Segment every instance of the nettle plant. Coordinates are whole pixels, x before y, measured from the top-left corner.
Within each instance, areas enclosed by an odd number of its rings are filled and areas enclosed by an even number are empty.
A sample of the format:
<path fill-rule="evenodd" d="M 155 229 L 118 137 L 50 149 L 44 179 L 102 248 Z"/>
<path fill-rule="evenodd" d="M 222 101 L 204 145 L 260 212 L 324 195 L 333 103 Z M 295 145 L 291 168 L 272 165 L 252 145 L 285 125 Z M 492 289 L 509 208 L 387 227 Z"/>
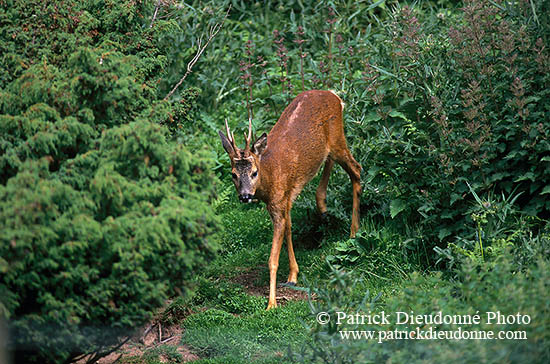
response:
<path fill-rule="evenodd" d="M 391 42 L 381 42 L 381 52 L 385 57 L 369 60 L 364 75 L 375 111 L 364 130 L 370 142 L 361 163 L 370 167 L 367 171 L 369 182 L 380 186 L 382 201 L 386 200 L 392 217 L 400 216 L 408 223 L 421 224 L 423 233 L 445 241 L 465 231 L 464 220 L 472 200 L 468 183 L 481 195 L 488 193 L 522 193 L 515 202 L 523 212 L 533 215 L 547 216 L 550 211 L 548 165 L 550 158 L 550 129 L 548 119 L 549 54 L 544 41 L 538 34 L 544 32 L 544 26 L 537 22 L 532 8 L 519 1 L 514 7 L 502 1 L 490 2 L 467 0 L 458 19 L 446 19 L 446 14 L 439 14 L 440 25 L 413 8 L 403 7 L 395 10 L 391 20 L 386 25 Z M 538 2 L 535 11 L 542 6 Z"/>
<path fill-rule="evenodd" d="M 276 119 L 282 110 L 294 96 L 303 91 L 313 89 L 333 89 L 344 93 L 344 86 L 347 90 L 351 72 L 348 68 L 352 65 L 360 65 L 360 55 L 354 50 L 360 42 L 359 37 L 353 38 L 350 34 L 356 31 L 358 19 L 352 17 L 347 20 L 343 15 L 356 11 L 356 5 L 342 8 L 340 12 L 328 2 L 319 2 L 315 7 L 305 10 L 300 19 L 291 11 L 289 28 L 282 29 L 271 23 L 263 25 L 274 27 L 265 34 L 256 34 L 251 30 L 243 36 L 247 40 L 241 44 L 239 67 L 243 105 L 246 106 L 248 116 L 255 118 L 262 122 L 266 119 Z M 308 13 L 314 11 L 313 15 Z"/>

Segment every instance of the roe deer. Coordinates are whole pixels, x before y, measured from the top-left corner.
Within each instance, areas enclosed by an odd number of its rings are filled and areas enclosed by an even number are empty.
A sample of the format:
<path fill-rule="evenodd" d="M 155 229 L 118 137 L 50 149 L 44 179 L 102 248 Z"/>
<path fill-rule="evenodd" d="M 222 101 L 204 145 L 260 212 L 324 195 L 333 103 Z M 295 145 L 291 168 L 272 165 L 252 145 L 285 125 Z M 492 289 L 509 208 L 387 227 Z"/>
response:
<path fill-rule="evenodd" d="M 280 252 L 284 237 L 287 243 L 290 270 L 286 285 L 295 285 L 297 281 L 298 269 L 293 249 L 291 233 L 291 209 L 293 202 L 305 186 L 317 173 L 324 161 L 325 165 L 316 194 L 317 209 L 323 216 L 326 212 L 326 191 L 331 170 L 335 162 L 341 165 L 350 177 L 353 188 L 353 207 L 350 237 L 354 237 L 359 227 L 359 197 L 361 192 L 360 181 L 361 167 L 351 154 L 346 143 L 343 124 L 343 102 L 336 94 L 330 91 L 313 90 L 301 93 L 287 106 L 269 134 L 263 134 L 251 145 L 252 128 L 250 120 L 245 149 L 240 149 L 236 146 L 234 136 L 230 131 L 226 120 L 226 135 L 219 131 L 222 143 L 231 160 L 233 180 L 241 202 L 252 202 L 254 197 L 265 203 L 273 224 L 273 239 L 268 265 L 270 273 L 270 290 L 267 310 L 276 307 L 276 278 Z"/>

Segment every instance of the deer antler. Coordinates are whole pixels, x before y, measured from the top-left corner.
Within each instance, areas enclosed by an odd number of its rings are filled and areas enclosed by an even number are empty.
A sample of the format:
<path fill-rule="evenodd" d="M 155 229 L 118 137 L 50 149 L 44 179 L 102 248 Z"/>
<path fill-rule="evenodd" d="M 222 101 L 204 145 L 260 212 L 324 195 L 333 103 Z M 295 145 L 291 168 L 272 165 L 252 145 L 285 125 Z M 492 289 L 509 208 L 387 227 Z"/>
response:
<path fill-rule="evenodd" d="M 250 150 L 250 145 L 252 134 L 252 126 L 251 119 L 249 116 L 249 120 L 248 137 L 245 132 L 245 135 L 244 133 L 246 140 L 246 146 L 245 150 Z"/>
<path fill-rule="evenodd" d="M 231 143 L 232 146 L 235 151 L 236 151 L 239 149 L 236 147 L 234 135 L 230 130 L 228 125 L 227 118 L 225 120 L 225 124 L 227 137 Z"/>

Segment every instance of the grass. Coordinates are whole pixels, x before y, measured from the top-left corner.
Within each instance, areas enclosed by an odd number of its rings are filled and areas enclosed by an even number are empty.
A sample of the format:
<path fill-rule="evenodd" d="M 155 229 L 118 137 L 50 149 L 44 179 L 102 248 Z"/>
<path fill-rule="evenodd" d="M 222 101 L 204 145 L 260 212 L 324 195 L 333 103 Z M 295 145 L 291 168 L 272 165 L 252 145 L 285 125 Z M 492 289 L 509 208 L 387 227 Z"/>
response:
<path fill-rule="evenodd" d="M 274 310 L 266 311 L 269 274 L 267 263 L 271 248 L 272 230 L 271 222 L 263 204 L 245 205 L 239 203 L 234 195 L 233 186 L 227 185 L 215 207 L 221 217 L 225 228 L 222 240 L 222 248 L 217 258 L 196 275 L 194 282 L 194 293 L 190 297 L 177 299 L 169 305 L 161 316 L 163 322 L 169 325 L 180 325 L 183 330 L 181 344 L 201 359 L 195 363 L 280 363 L 289 361 L 288 352 L 290 348 L 296 351 L 310 343 L 311 334 L 305 327 L 313 324 L 315 319 L 305 293 L 285 289 L 291 294 L 288 300 L 278 299 L 279 307 Z M 388 228 L 381 228 L 364 218 L 359 236 L 376 236 L 375 249 L 363 249 L 359 254 L 360 260 L 352 262 L 339 261 L 340 249 L 362 239 L 348 239 L 348 222 L 332 217 L 328 222 L 321 223 L 308 199 L 314 201 L 311 191 L 306 190 L 293 210 L 293 238 L 297 262 L 300 268 L 299 283 L 300 287 L 315 286 L 327 286 L 330 262 L 359 271 L 365 277 L 355 289 L 358 300 L 366 292 L 392 292 L 411 268 L 410 264 L 400 264 L 395 260 L 402 256 L 391 251 L 398 249 L 403 239 Z M 160 347 L 145 352 L 135 363 L 153 364 L 168 359 L 177 363 L 183 360 L 178 352 Z M 277 278 L 279 283 L 286 281 L 289 269 L 286 249 L 282 249 Z"/>
<path fill-rule="evenodd" d="M 267 264 L 271 246 L 272 227 L 263 205 L 241 205 L 234 195 L 227 194 L 215 207 L 225 226 L 220 254 L 194 278 L 194 292 L 191 296 L 174 300 L 160 317 L 165 325 L 176 325 L 182 329 L 180 346 L 192 355 L 195 363 L 268 363 L 311 362 L 312 357 L 295 356 L 304 348 L 315 348 L 325 360 L 343 349 L 351 363 L 355 355 L 363 361 L 390 357 L 401 363 L 410 352 L 415 355 L 413 362 L 421 362 L 426 349 L 434 359 L 458 358 L 466 348 L 477 348 L 472 357 L 488 355 L 512 361 L 537 347 L 537 339 L 526 343 L 494 342 L 479 347 L 479 343 L 391 341 L 381 345 L 373 342 L 334 344 L 326 333 L 319 337 L 319 327 L 306 296 L 293 296 L 288 300 L 278 299 L 278 309 L 266 311 L 269 280 Z M 370 298 L 376 297 L 374 309 L 392 312 L 405 309 L 423 313 L 442 311 L 449 314 L 499 309 L 512 312 L 515 307 L 523 307 L 521 311 L 532 312 L 532 299 L 543 292 L 518 275 L 509 276 L 511 269 L 505 261 L 499 261 L 500 270 L 490 269 L 485 265 L 474 268 L 472 272 L 488 271 L 471 275 L 467 264 L 462 273 L 462 280 L 446 280 L 441 274 L 421 273 L 425 267 L 423 244 L 405 238 L 391 223 L 377 223 L 364 216 L 357 239 L 348 239 L 346 228 L 349 222 L 333 218 L 327 225 L 319 224 L 306 199 L 312 197 L 307 190 L 293 211 L 293 238 L 297 260 L 300 267 L 299 282 L 300 287 L 313 287 L 322 299 L 313 303 L 314 310 L 326 312 L 334 308 L 355 310 L 367 292 Z M 161 345 L 144 351 L 140 356 L 123 359 L 122 363 L 139 363 L 184 362 L 188 359 L 172 346 Z M 498 294 L 487 301 L 487 285 L 502 285 L 511 282 L 512 289 L 531 290 L 529 294 L 520 294 L 511 302 Z M 277 282 L 284 282 L 288 273 L 287 249 L 282 249 Z M 330 267 L 340 267 L 349 272 L 352 285 L 342 283 Z M 546 330 L 547 320 L 533 315 L 537 322 L 531 333 Z M 530 356 L 536 359 L 547 354 L 542 348 Z M 490 286 L 496 293 L 506 290 Z M 311 247 L 311 241 L 315 241 L 318 246 Z"/>
<path fill-rule="evenodd" d="M 222 252 L 196 279 L 195 293 L 191 301 L 192 313 L 181 322 L 184 330 L 182 342 L 201 358 L 197 363 L 279 363 L 288 361 L 287 351 L 291 348 L 297 350 L 307 344 L 311 336 L 304 326 L 313 324 L 314 318 L 306 299 L 279 301 L 279 308 L 266 312 L 267 295 L 252 292 L 251 288 L 262 288 L 266 293 L 269 282 L 267 263 L 271 247 L 272 229 L 269 217 L 263 205 L 240 205 L 232 195 L 217 206 L 225 227 Z M 330 270 L 327 258 L 337 254 L 336 246 L 349 240 L 339 221 L 327 226 L 319 225 L 313 213 L 305 208 L 295 208 L 293 212 L 293 233 L 296 257 L 300 268 L 299 282 L 303 286 L 305 282 L 310 285 L 327 284 L 327 274 Z M 374 275 L 365 279 L 362 287 L 358 287 L 358 292 L 391 290 L 399 280 L 375 277 L 385 269 L 372 267 Z M 278 273 L 278 282 L 284 282 L 288 273 L 288 260 L 286 249 L 282 249 Z M 316 239 L 318 246 L 311 248 L 312 240 Z M 396 237 L 388 234 L 384 239 L 392 239 Z M 364 223 L 369 230 L 375 225 Z M 301 244 L 305 239 L 308 244 Z"/>
<path fill-rule="evenodd" d="M 197 363 L 275 363 L 284 362 L 289 347 L 297 348 L 307 342 L 308 335 L 301 322 L 311 322 L 313 318 L 310 313 L 307 301 L 302 300 L 285 303 L 275 310 L 266 311 L 267 296 L 255 295 L 248 291 L 244 285 L 251 287 L 267 287 L 269 283 L 269 273 L 267 267 L 267 262 L 270 251 L 272 229 L 269 217 L 263 206 L 246 206 L 230 200 L 219 207 L 225 228 L 222 253 L 197 277 L 195 294 L 192 300 L 192 304 L 197 312 L 188 316 L 182 323 L 184 330 L 182 342 L 201 358 Z M 320 276 L 323 270 L 323 261 L 328 251 L 327 247 L 306 250 L 297 246 L 296 251 L 297 260 L 301 266 L 301 276 Z M 288 260 L 286 250 L 282 250 L 278 275 L 278 282 L 284 282 L 288 273 Z M 245 282 L 241 276 L 246 273 Z"/>
<path fill-rule="evenodd" d="M 279 360 L 284 357 L 289 346 L 299 346 L 308 340 L 307 334 L 303 328 L 301 321 L 311 321 L 308 306 L 303 302 L 290 302 L 275 310 L 265 311 L 265 306 L 249 314 L 236 315 L 217 309 L 211 309 L 192 315 L 186 319 L 183 325 L 185 329 L 183 339 L 199 356 L 208 358 L 229 357 L 242 360 L 242 362 L 271 362 Z"/>

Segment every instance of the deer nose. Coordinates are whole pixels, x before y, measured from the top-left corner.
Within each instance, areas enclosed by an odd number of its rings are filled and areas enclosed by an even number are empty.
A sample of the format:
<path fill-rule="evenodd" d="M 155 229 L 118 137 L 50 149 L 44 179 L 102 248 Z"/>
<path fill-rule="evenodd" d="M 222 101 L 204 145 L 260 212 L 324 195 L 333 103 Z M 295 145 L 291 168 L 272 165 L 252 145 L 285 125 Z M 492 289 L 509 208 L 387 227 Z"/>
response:
<path fill-rule="evenodd" d="M 248 194 L 241 194 L 243 195 L 239 195 L 239 198 L 242 203 L 248 203 L 252 202 L 253 196 L 254 195 Z"/>

